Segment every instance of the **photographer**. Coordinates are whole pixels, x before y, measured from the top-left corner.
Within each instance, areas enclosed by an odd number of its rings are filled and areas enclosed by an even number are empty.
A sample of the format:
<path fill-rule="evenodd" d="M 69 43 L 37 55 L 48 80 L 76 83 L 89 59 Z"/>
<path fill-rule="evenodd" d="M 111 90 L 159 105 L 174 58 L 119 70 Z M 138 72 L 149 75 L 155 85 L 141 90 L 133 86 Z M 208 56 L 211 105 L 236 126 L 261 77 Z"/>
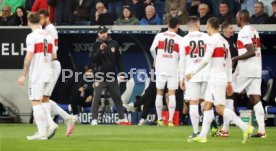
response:
<path fill-rule="evenodd" d="M 98 114 L 99 104 L 103 90 L 107 90 L 109 93 L 117 108 L 119 116 L 119 121 L 118 119 L 117 124 L 122 125 L 131 125 L 124 117 L 123 107 L 117 77 L 116 73 L 116 69 L 118 69 L 118 72 L 123 72 L 123 65 L 121 55 L 118 44 L 115 40 L 112 40 L 108 33 L 108 28 L 104 26 L 99 26 L 98 31 L 98 38 L 92 47 L 92 51 L 90 52 L 90 56 L 92 63 L 94 74 L 95 81 L 94 84 L 94 92 L 92 106 L 92 120 L 91 125 L 97 125 Z M 120 79 L 122 80 L 125 78 L 121 76 Z"/>

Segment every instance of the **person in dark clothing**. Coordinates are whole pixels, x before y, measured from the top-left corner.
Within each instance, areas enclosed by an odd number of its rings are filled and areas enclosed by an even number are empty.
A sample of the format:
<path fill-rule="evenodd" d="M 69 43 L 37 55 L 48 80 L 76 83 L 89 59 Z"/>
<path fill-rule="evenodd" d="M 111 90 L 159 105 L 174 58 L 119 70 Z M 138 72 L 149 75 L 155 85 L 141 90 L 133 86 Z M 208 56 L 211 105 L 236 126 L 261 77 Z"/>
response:
<path fill-rule="evenodd" d="M 91 12 L 90 14 L 92 6 L 92 5 L 94 1 L 95 0 L 82 0 L 76 8 L 74 12 L 74 14 L 75 20 L 77 25 L 87 25 L 87 22 L 89 26 L 89 22 L 91 17 Z"/>
<path fill-rule="evenodd" d="M 238 53 L 236 43 L 234 37 L 234 29 L 232 25 L 228 22 L 223 22 L 221 26 L 222 36 L 228 41 L 229 45 L 230 53 L 231 53 L 231 57 L 234 57 L 238 55 Z"/>
<path fill-rule="evenodd" d="M 74 84 L 75 86 L 72 87 L 71 96 L 70 94 L 69 101 L 70 102 L 72 109 L 73 115 L 77 115 L 79 114 L 79 110 L 78 108 L 79 106 L 83 107 L 87 107 L 91 106 L 91 102 L 93 97 L 93 86 L 92 88 L 93 82 L 93 73 L 92 66 L 85 65 L 87 66 L 83 67 L 85 68 L 85 78 L 77 78 L 80 80 L 79 82 Z"/>
<path fill-rule="evenodd" d="M 212 1 L 208 0 L 191 0 L 191 3 L 187 3 L 187 7 L 189 15 L 190 16 L 196 16 L 198 13 L 198 8 L 200 4 L 207 4 L 209 8 L 209 13 L 212 14 L 213 12 L 213 6 L 212 8 L 213 4 Z"/>
<path fill-rule="evenodd" d="M 145 13 L 145 9 L 148 4 L 144 3 L 144 1 L 142 0 L 131 0 L 130 4 L 129 2 L 128 4 L 134 12 L 135 15 L 134 16 L 139 20 L 140 20 L 146 16 Z"/>
<path fill-rule="evenodd" d="M 55 24 L 60 25 L 74 25 L 75 23 L 74 14 L 74 10 L 79 4 L 78 0 L 48 0 L 48 5 L 52 6 L 54 9 L 54 20 Z"/>
<path fill-rule="evenodd" d="M 17 24 L 16 18 L 11 14 L 11 8 L 7 5 L 5 5 L 2 10 L 2 17 L 0 17 L 0 26 L 16 26 Z"/>
<path fill-rule="evenodd" d="M 263 24 L 268 17 L 267 13 L 264 12 L 264 4 L 261 2 L 256 2 L 254 6 L 254 16 L 253 14 L 250 18 L 250 24 Z"/>
<path fill-rule="evenodd" d="M 101 95 L 104 90 L 108 91 L 117 108 L 119 116 L 119 120 L 116 123 L 120 125 L 130 125 L 127 119 L 125 119 L 124 115 L 122 102 L 116 72 L 118 68 L 118 72 L 123 72 L 123 64 L 120 50 L 117 41 L 113 40 L 108 35 L 108 28 L 104 26 L 99 26 L 98 31 L 98 38 L 95 43 L 93 43 L 92 47 L 92 51 L 90 52 L 90 56 L 92 63 L 94 74 L 94 80 L 95 78 L 94 87 L 94 91 L 92 107 L 92 120 L 91 125 L 97 125 L 98 114 L 99 104 L 101 97 Z M 123 76 L 118 77 L 122 80 L 124 80 Z"/>
<path fill-rule="evenodd" d="M 198 8 L 198 16 L 200 19 L 200 23 L 201 25 L 205 25 L 207 24 L 207 20 L 213 16 L 210 14 L 209 13 L 209 6 L 206 4 L 203 3 L 199 5 Z"/>
<path fill-rule="evenodd" d="M 235 15 L 230 12 L 230 9 L 229 4 L 226 0 L 222 0 L 220 3 L 219 8 L 219 15 L 218 17 L 221 23 L 226 22 L 230 22 L 228 23 L 234 24 L 236 23 L 236 19 Z"/>
<path fill-rule="evenodd" d="M 16 9 L 16 14 L 15 14 L 17 22 L 17 25 L 23 26 L 27 26 L 27 13 L 25 9 L 23 9 L 25 8 L 21 6 L 17 8 Z"/>
<path fill-rule="evenodd" d="M 270 17 L 266 19 L 265 24 L 276 24 L 276 0 L 275 0 L 271 3 L 272 7 L 272 11 L 273 13 L 271 17 L 270 15 Z"/>
<path fill-rule="evenodd" d="M 110 14 L 106 8 L 103 2 L 97 2 L 96 5 L 96 10 L 95 14 L 91 14 L 91 21 L 90 25 L 113 25 L 113 24 L 115 20 L 113 16 L 113 15 Z"/>
<path fill-rule="evenodd" d="M 25 3 L 25 7 L 26 11 L 30 12 L 35 1 L 36 0 L 26 0 Z"/>

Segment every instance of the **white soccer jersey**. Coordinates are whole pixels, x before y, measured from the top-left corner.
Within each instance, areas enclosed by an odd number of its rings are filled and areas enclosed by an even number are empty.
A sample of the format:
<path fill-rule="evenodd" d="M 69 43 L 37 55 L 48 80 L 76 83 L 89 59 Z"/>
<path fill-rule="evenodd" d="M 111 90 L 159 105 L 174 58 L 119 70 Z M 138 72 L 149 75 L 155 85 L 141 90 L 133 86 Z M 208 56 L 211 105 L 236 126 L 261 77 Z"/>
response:
<path fill-rule="evenodd" d="M 160 33 L 159 33 L 155 36 L 154 40 L 150 49 L 151 52 L 155 54 L 155 49 L 158 48 L 157 51 L 157 53 L 155 65 L 155 74 L 160 75 L 173 76 L 177 76 L 178 69 L 179 53 L 179 42 L 181 38 L 180 36 L 173 32 L 167 31 L 166 32 Z"/>
<path fill-rule="evenodd" d="M 29 72 L 29 80 L 30 84 L 45 82 L 50 82 L 50 81 L 52 74 L 52 69 L 51 64 L 52 54 L 54 46 L 54 39 L 45 31 L 41 29 L 37 29 L 30 33 L 27 37 L 26 41 L 27 47 L 27 52 L 29 52 L 33 53 L 33 56 Z"/>
<path fill-rule="evenodd" d="M 227 83 L 232 81 L 232 66 L 231 55 L 229 49 L 229 45 L 227 41 L 218 33 L 214 34 L 215 35 L 210 36 L 210 43 L 207 43 L 206 49 L 206 53 L 204 57 L 200 63 L 194 68 L 192 72 L 196 73 L 202 68 L 204 64 L 208 63 L 210 72 L 210 79 L 209 83 L 215 85 L 226 85 Z"/>
<path fill-rule="evenodd" d="M 202 32 L 196 31 L 194 32 L 189 32 L 185 37 L 180 40 L 179 49 L 180 47 L 180 63 L 179 67 L 180 73 L 180 79 L 183 79 L 186 73 L 190 73 L 195 66 L 200 63 L 206 51 L 206 44 L 209 40 L 210 38 L 208 34 Z M 205 67 L 194 76 L 192 77 L 191 82 L 201 82 L 208 81 L 209 74 L 208 73 L 207 67 Z"/>
<path fill-rule="evenodd" d="M 58 34 L 57 30 L 53 24 L 48 24 L 45 28 L 44 30 L 47 31 L 48 34 L 50 34 L 50 36 L 54 39 L 55 45 L 54 53 L 57 53 L 58 47 Z"/>
<path fill-rule="evenodd" d="M 240 31 L 238 34 L 237 46 L 238 48 L 238 54 L 239 56 L 244 54 L 247 52 L 246 45 L 249 44 L 254 44 L 255 52 L 256 55 L 253 57 L 243 60 L 239 60 L 238 63 L 237 68 L 239 76 L 244 77 L 254 77 L 261 78 L 262 72 L 262 64 L 261 55 L 260 38 L 258 33 L 256 29 L 253 27 L 249 25 L 245 25 Z"/>

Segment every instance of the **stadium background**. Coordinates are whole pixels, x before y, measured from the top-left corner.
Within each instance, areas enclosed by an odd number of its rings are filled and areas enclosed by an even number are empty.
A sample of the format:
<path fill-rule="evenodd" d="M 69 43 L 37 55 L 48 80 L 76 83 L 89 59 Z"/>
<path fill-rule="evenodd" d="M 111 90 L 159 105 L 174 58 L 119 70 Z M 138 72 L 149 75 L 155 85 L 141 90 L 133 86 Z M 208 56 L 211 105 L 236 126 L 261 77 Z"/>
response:
<path fill-rule="evenodd" d="M 0 27 L 0 34 L 1 32 L 0 41 L 1 46 L 0 49 L 0 95 L 1 101 L 5 106 L 9 106 L 16 114 L 22 122 L 28 122 L 30 117 L 31 109 L 30 103 L 28 102 L 26 85 L 24 88 L 18 86 L 16 82 L 21 70 L 24 57 L 25 42 L 24 40 L 26 36 L 30 31 L 30 29 L 22 27 Z M 163 26 L 149 26 L 145 27 L 139 26 L 109 26 L 110 32 L 113 39 L 117 40 L 120 44 L 123 55 L 125 70 L 127 73 L 132 68 L 140 69 L 144 72 L 148 72 L 151 68 L 152 63 L 149 49 L 155 34 L 159 32 Z M 96 31 L 97 26 L 83 27 L 64 27 L 58 27 L 59 37 L 59 59 L 61 62 L 63 69 L 74 69 L 76 72 L 81 65 L 89 64 L 89 51 L 93 42 L 94 42 L 97 36 Z M 264 84 L 263 92 L 266 92 L 266 85 L 269 79 L 276 77 L 276 45 L 274 39 L 276 39 L 276 28 L 272 25 L 254 25 L 260 33 L 263 59 L 263 86 Z M 130 100 L 134 100 L 135 95 L 140 95 L 145 84 L 137 81 Z M 52 98 L 59 103 L 69 103 L 67 102 L 59 102 L 59 88 L 62 84 L 60 79 L 54 92 Z M 270 98 L 272 100 L 272 104 L 275 103 L 275 83 Z M 187 31 L 186 25 L 180 27 L 185 31 Z M 239 28 L 235 27 L 235 31 L 237 32 Z M 206 29 L 203 25 L 202 30 Z"/>

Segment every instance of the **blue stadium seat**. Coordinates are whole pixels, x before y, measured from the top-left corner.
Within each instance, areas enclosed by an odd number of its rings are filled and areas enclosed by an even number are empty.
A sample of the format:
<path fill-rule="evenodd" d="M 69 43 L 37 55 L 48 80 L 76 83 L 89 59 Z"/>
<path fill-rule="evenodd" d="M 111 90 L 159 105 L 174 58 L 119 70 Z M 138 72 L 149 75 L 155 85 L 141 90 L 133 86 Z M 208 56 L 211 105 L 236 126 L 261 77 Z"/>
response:
<path fill-rule="evenodd" d="M 64 111 L 69 112 L 69 107 L 68 109 L 69 104 L 58 104 Z"/>
<path fill-rule="evenodd" d="M 265 109 L 267 114 L 276 114 L 276 107 L 274 106 L 266 106 Z"/>
<path fill-rule="evenodd" d="M 118 111 L 116 106 L 114 105 L 112 108 L 113 112 L 116 112 L 117 114 Z M 124 106 L 123 108 L 125 113 L 127 113 L 127 110 Z"/>
<path fill-rule="evenodd" d="M 243 110 L 248 110 L 248 108 L 243 106 L 240 106 L 236 108 L 236 111 L 239 115 L 240 113 L 240 111 Z"/>

